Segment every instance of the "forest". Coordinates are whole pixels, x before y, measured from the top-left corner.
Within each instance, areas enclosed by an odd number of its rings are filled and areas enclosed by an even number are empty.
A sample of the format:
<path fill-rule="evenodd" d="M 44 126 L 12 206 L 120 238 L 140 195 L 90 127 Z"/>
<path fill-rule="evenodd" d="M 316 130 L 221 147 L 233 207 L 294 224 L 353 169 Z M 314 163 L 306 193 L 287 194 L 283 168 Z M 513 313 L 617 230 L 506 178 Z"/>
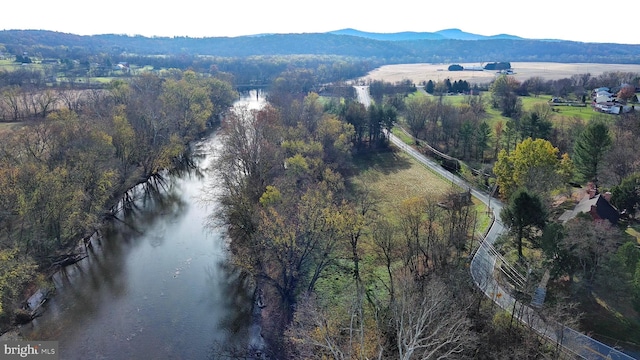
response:
<path fill-rule="evenodd" d="M 500 242 L 500 252 L 517 268 L 529 274 L 525 288 L 516 287 L 525 302 L 532 301 L 533 285 L 545 279 L 549 290 L 542 314 L 573 327 L 605 333 L 632 344 L 638 328 L 638 269 L 640 257 L 636 238 L 623 232 L 635 223 L 637 184 L 638 157 L 631 149 L 622 160 L 617 152 L 636 147 L 627 141 L 639 130 L 637 112 L 615 117 L 592 113 L 586 119 L 557 116 L 547 103 L 524 107 L 522 91 L 554 92 L 554 80 L 530 88 L 538 79 L 522 84 L 504 76 L 493 82 L 484 96 L 467 96 L 455 105 L 441 96 L 429 97 L 414 91 L 409 84 L 396 84 L 401 91 L 393 94 L 391 84 L 370 84 L 376 103 L 368 108 L 357 102 L 319 101 L 317 94 L 290 96 L 273 87 L 269 107 L 257 113 L 237 115 L 222 127 L 227 142 L 219 167 L 228 175 L 223 183 L 225 211 L 219 215 L 228 222 L 234 242 L 231 247 L 241 266 L 255 278 L 259 294 L 280 305 L 267 311 L 272 352 L 295 358 L 512 358 L 564 358 L 562 350 L 538 337 L 532 329 L 515 325 L 511 314 L 489 309 L 492 303 L 474 291 L 464 266 L 473 244 L 474 209 L 457 194 L 400 199 L 393 209 L 384 208 L 377 193 L 362 181 L 346 161 L 357 163 L 367 154 L 390 151 L 385 132 L 403 127 L 412 135 L 407 142 L 431 156 L 433 147 L 485 169 L 479 172 L 460 171 L 479 186 L 494 187 L 506 204 L 500 218 L 511 230 Z M 558 220 L 558 198 L 573 196 L 575 184 L 588 184 L 601 193 L 612 191 L 611 202 L 621 209 L 621 217 L 614 222 L 584 214 L 564 223 Z M 615 301 L 629 305 L 621 323 L 588 312 L 596 301 Z M 610 82 L 637 84 L 638 75 L 618 73 L 597 77 L 581 76 L 582 84 L 566 91 L 566 96 L 575 96 L 578 87 Z M 343 128 L 332 135 L 327 132 L 331 121 L 334 129 Z M 491 119 L 489 113 L 499 113 L 499 120 Z M 352 139 L 347 147 L 341 134 Z M 568 209 L 574 202 L 569 200 L 562 205 Z M 554 143 L 562 144 L 562 152 Z"/>
<path fill-rule="evenodd" d="M 52 271 L 78 260 L 80 244 L 89 245 L 88 240 L 117 209 L 118 204 L 126 203 L 128 190 L 139 184 L 161 182 L 165 172 L 189 161 L 187 154 L 189 144 L 213 126 L 237 97 L 235 89 L 227 82 L 188 71 L 173 71 L 171 77 L 162 78 L 150 73 L 128 81 L 114 81 L 106 88 L 66 91 L 47 88 L 25 91 L 20 87 L 6 87 L 2 89 L 3 104 L 24 99 L 26 105 L 39 103 L 45 97 L 48 106 L 25 109 L 25 116 L 6 126 L 0 127 L 0 200 L 0 243 L 3 262 L 0 289 L 0 318 L 4 327 L 13 322 L 16 315 L 25 316 L 20 311 L 24 285 L 35 281 L 45 286 Z"/>
<path fill-rule="evenodd" d="M 32 54 L 51 59 L 71 58 L 76 60 L 105 54 L 110 56 L 141 55 L 171 57 L 210 56 L 232 58 L 243 58 L 255 56 L 311 55 L 322 56 L 331 55 L 355 58 L 381 64 L 481 62 L 499 61 L 585 63 L 637 63 L 640 56 L 640 45 L 587 43 L 567 41 L 554 41 L 507 38 L 489 38 L 481 40 L 463 40 L 452 38 L 435 40 L 423 39 L 408 40 L 403 38 L 381 40 L 367 37 L 361 33 L 342 34 L 338 33 L 278 34 L 254 36 L 199 38 L 179 37 L 174 38 L 133 36 L 111 34 L 87 36 L 37 30 L 0 30 L 0 44 L 4 44 L 4 49 L 0 48 L 0 53 L 5 52 L 14 55 Z"/>
<path fill-rule="evenodd" d="M 0 72 L 0 137 L 0 318 L 3 328 L 32 317 L 20 311 L 26 288 L 46 287 L 48 274 L 76 259 L 77 250 L 127 197 L 127 190 L 139 184 L 161 184 L 165 173 L 189 164 L 188 144 L 214 128 L 221 132 L 225 144 L 218 159 L 221 211 L 210 215 L 227 225 L 233 264 L 243 270 L 267 305 L 262 312 L 269 353 L 275 358 L 477 359 L 566 358 L 567 354 L 501 309 L 476 288 L 469 275 L 468 260 L 475 248 L 479 210 L 459 191 L 398 199 L 395 205 L 387 207 L 362 171 L 378 156 L 391 156 L 392 162 L 402 162 L 387 133 L 405 134 L 407 145 L 433 156 L 432 148 L 457 160 L 453 169 L 481 188 L 494 193 L 507 204 L 501 218 L 511 231 L 501 242 L 499 251 L 516 266 L 530 270 L 532 284 L 548 278 L 549 290 L 543 313 L 550 318 L 587 331 L 604 332 L 587 312 L 607 293 L 627 305 L 624 324 L 606 318 L 607 336 L 630 343 L 639 343 L 640 252 L 636 238 L 625 232 L 637 225 L 635 215 L 640 203 L 639 162 L 636 140 L 640 132 L 638 112 L 615 116 L 591 112 L 581 115 L 562 115 L 540 98 L 556 96 L 584 102 L 594 87 L 608 86 L 624 96 L 621 84 L 640 87 L 638 74 L 608 73 L 592 78 L 588 73 L 561 80 L 530 79 L 521 83 L 505 75 L 482 87 L 461 83 L 433 82 L 430 96 L 408 83 L 368 83 L 374 103 L 369 108 L 356 101 L 353 87 L 344 83 L 372 66 L 366 61 L 352 63 L 339 56 L 277 56 L 242 59 L 190 58 L 180 67 L 155 68 L 169 59 L 138 58 L 158 62 L 153 71 L 114 75 L 100 83 L 89 73 L 91 62 L 61 62 L 55 71 L 21 66 Z M 559 212 L 573 206 L 574 186 L 588 186 L 600 194 L 611 193 L 610 201 L 621 212 L 616 224 L 581 215 L 564 223 L 556 219 Z M 268 85 L 269 105 L 260 111 L 227 112 L 240 85 Z M 451 91 L 465 93 L 473 86 L 479 95 L 444 96 Z M 245 349 L 227 349 L 230 356 L 248 356 Z"/>

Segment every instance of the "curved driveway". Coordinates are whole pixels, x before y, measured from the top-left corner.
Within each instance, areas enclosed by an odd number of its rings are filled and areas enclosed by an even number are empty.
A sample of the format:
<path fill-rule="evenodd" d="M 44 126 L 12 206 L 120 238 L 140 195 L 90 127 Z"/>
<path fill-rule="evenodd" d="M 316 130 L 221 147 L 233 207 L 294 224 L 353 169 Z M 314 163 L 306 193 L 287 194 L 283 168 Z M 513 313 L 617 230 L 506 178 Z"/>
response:
<path fill-rule="evenodd" d="M 392 143 L 434 171 L 462 188 L 470 189 L 471 194 L 487 205 L 492 211 L 494 220 L 490 228 L 473 257 L 470 264 L 470 269 L 472 277 L 477 286 L 489 297 L 502 308 L 516 313 L 518 318 L 542 335 L 563 346 L 564 349 L 582 359 L 605 360 L 633 360 L 634 358 L 574 330 L 557 323 L 543 320 L 535 310 L 526 304 L 517 303 L 510 293 L 499 284 L 493 275 L 498 255 L 493 248 L 493 244 L 499 236 L 506 230 L 504 226 L 499 220 L 503 205 L 498 199 L 492 199 L 490 195 L 472 188 L 466 181 L 441 167 L 438 163 L 428 158 L 410 146 L 406 145 L 401 139 L 389 133 L 389 138 Z M 367 86 L 355 86 L 359 101 L 367 107 L 371 104 Z"/>

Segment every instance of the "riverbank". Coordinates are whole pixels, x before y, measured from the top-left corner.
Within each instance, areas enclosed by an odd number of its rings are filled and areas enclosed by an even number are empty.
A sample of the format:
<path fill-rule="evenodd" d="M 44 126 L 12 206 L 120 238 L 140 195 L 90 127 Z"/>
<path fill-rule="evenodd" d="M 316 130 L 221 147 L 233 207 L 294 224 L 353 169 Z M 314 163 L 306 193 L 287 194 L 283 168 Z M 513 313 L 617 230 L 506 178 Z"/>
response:
<path fill-rule="evenodd" d="M 192 145 L 194 168 L 169 172 L 161 186 L 153 191 L 145 191 L 141 186 L 129 197 L 134 200 L 129 210 L 119 212 L 117 221 L 108 221 L 87 249 L 88 257 L 52 276 L 57 292 L 44 305 L 46 311 L 33 321 L 20 327 L 20 332 L 26 340 L 59 341 L 61 355 L 70 360 L 75 356 L 113 358 L 207 358 L 221 350 L 223 345 L 231 346 L 246 343 L 252 308 L 252 293 L 245 278 L 229 262 L 225 227 L 215 227 L 208 221 L 218 205 L 214 202 L 203 202 L 213 174 L 208 170 L 213 152 L 220 147 L 218 134 L 213 133 Z"/>
<path fill-rule="evenodd" d="M 18 329 L 16 328 L 17 329 L 12 329 L 0 335 L 0 342 L 9 341 L 23 341 L 25 340 L 20 334 Z"/>

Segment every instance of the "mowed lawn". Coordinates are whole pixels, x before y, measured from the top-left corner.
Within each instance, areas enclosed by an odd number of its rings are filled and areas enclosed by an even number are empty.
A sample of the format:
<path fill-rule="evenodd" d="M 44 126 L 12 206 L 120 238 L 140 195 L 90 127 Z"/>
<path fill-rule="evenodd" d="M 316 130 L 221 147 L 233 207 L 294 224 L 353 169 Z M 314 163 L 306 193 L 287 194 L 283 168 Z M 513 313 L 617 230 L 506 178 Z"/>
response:
<path fill-rule="evenodd" d="M 593 116 L 605 116 L 614 119 L 616 115 L 604 114 L 595 112 L 588 101 L 585 107 L 573 106 L 552 106 L 553 112 L 551 120 L 554 124 L 560 124 L 565 123 L 567 119 L 580 119 L 587 123 Z M 504 124 L 509 119 L 501 115 L 500 110 L 492 108 L 489 103 L 491 96 L 491 92 L 483 92 L 482 96 L 485 102 L 485 112 L 484 120 L 493 128 L 497 122 L 502 121 Z M 518 98 L 522 101 L 523 110 L 527 111 L 531 111 L 536 104 L 548 105 L 552 97 L 549 95 L 541 95 L 539 96 L 522 96 Z M 443 101 L 455 106 L 459 105 L 466 101 L 467 96 L 459 95 L 453 96 L 445 96 Z"/>

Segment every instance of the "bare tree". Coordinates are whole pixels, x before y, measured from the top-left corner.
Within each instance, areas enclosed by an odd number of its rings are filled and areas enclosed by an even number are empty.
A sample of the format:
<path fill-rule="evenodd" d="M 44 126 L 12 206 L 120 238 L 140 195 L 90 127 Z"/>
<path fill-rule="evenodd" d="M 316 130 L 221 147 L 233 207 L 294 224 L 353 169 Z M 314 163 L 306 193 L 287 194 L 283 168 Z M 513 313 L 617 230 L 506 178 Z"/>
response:
<path fill-rule="evenodd" d="M 538 97 L 540 93 L 542 93 L 544 90 L 545 81 L 542 77 L 538 76 L 534 76 L 524 81 L 523 85 L 527 88 L 526 89 L 536 97 Z"/>
<path fill-rule="evenodd" d="M 353 300 L 344 306 L 338 305 L 329 306 L 309 292 L 301 297 L 296 306 L 296 310 L 293 320 L 284 333 L 288 346 L 289 359 L 316 359 L 320 360 L 333 359 L 337 360 L 356 359 L 382 359 L 386 350 L 384 346 L 384 338 L 378 328 L 369 320 L 366 326 L 361 327 L 351 320 L 358 315 L 359 309 L 357 297 L 354 291 L 347 290 L 347 298 Z"/>
<path fill-rule="evenodd" d="M 624 131 L 615 134 L 613 145 L 605 155 L 604 160 L 607 171 L 603 172 L 604 181 L 608 184 L 613 184 L 617 185 L 621 184 L 623 179 L 640 169 L 640 151 L 636 136 L 630 131 Z"/>
<path fill-rule="evenodd" d="M 416 95 L 408 98 L 405 101 L 405 120 L 410 132 L 417 140 L 422 132 L 425 130 L 430 113 L 430 106 L 431 102 L 429 98 L 425 96 L 420 96 Z"/>
<path fill-rule="evenodd" d="M 58 92 L 57 96 L 59 100 L 68 110 L 77 112 L 80 111 L 83 96 L 82 95 L 82 91 L 74 89 L 68 88 L 63 88 L 56 91 Z"/>
<path fill-rule="evenodd" d="M 295 314 L 292 323 L 284 333 L 290 345 L 289 353 L 301 359 L 324 359 L 328 358 L 338 360 L 342 360 L 350 358 L 344 352 L 346 339 L 341 335 L 340 328 L 333 323 L 335 319 L 330 319 L 327 313 L 322 310 L 318 305 L 315 297 L 308 295 L 298 301 Z"/>
<path fill-rule="evenodd" d="M 393 321 L 396 334 L 398 359 L 404 360 L 421 359 L 459 359 L 465 357 L 465 352 L 473 344 L 474 336 L 469 329 L 470 323 L 466 316 L 466 309 L 455 302 L 452 293 L 444 282 L 436 278 L 432 278 L 421 284 L 415 282 L 411 276 L 396 277 L 398 282 L 397 287 L 398 296 L 392 306 Z"/>
<path fill-rule="evenodd" d="M 13 121 L 17 121 L 23 118 L 24 114 L 20 99 L 20 95 L 22 91 L 18 86 L 12 86 L 4 89 L 0 95 L 0 102 L 4 113 L 3 117 L 8 120 Z"/>
<path fill-rule="evenodd" d="M 34 99 L 34 109 L 36 110 L 35 115 L 42 117 L 46 117 L 48 113 L 56 109 L 58 101 L 57 93 L 50 89 L 46 89 L 43 91 L 39 91 L 33 95 Z"/>
<path fill-rule="evenodd" d="M 620 236 L 619 231 L 606 220 L 599 220 L 595 221 L 588 219 L 578 217 L 566 223 L 567 234 L 561 242 L 560 246 L 568 250 L 575 258 L 578 262 L 582 272 L 582 279 L 591 286 L 602 269 L 606 260 L 616 248 L 615 240 Z"/>
<path fill-rule="evenodd" d="M 393 269 L 393 265 L 399 258 L 398 250 L 399 245 L 396 239 L 396 235 L 398 230 L 391 222 L 383 218 L 380 218 L 375 221 L 373 225 L 372 236 L 372 241 L 375 246 L 380 251 L 375 253 L 384 265 L 387 271 L 388 279 L 381 281 L 388 291 L 392 302 L 394 301 L 395 295 Z"/>

